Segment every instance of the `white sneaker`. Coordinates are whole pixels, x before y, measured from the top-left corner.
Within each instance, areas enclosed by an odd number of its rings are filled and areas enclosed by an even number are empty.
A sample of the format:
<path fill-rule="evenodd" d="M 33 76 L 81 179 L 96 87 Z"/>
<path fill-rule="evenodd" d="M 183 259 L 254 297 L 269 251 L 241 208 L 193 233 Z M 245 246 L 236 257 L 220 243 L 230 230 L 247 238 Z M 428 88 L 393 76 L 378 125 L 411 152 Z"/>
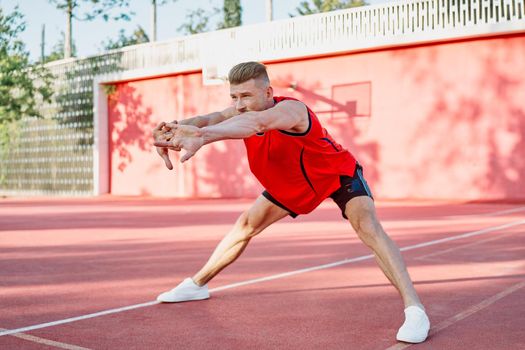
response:
<path fill-rule="evenodd" d="M 430 326 L 430 322 L 424 310 L 419 307 L 415 306 L 409 306 L 404 310 L 405 314 L 405 321 L 399 330 L 396 336 L 397 340 L 410 343 L 419 343 L 423 342 L 427 338 Z"/>
<path fill-rule="evenodd" d="M 177 286 L 171 290 L 163 293 L 157 297 L 157 301 L 164 302 L 168 303 L 189 301 L 194 300 L 201 300 L 209 298 L 209 293 L 207 284 L 201 287 L 194 283 L 194 282 L 191 278 L 187 278 Z"/>

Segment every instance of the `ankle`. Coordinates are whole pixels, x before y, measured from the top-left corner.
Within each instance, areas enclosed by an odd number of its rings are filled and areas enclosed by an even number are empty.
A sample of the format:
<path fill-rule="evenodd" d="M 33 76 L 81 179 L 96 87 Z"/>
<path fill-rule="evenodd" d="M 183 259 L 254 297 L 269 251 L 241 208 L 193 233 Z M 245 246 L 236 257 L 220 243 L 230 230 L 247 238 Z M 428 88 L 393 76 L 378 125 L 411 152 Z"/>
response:
<path fill-rule="evenodd" d="M 410 303 L 405 303 L 405 309 L 411 306 L 417 307 L 424 311 L 425 313 L 426 311 L 426 310 L 424 306 L 421 302 L 408 302 Z"/>
<path fill-rule="evenodd" d="M 200 279 L 193 277 L 191 279 L 195 285 L 199 287 L 203 287 L 206 283 L 201 279 Z"/>

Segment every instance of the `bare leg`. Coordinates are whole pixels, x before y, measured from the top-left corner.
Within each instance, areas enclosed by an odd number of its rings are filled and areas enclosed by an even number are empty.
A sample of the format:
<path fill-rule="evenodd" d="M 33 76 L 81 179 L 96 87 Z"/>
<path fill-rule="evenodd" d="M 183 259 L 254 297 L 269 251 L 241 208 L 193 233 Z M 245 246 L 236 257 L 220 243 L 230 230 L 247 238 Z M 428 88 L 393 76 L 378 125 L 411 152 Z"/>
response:
<path fill-rule="evenodd" d="M 352 226 L 360 238 L 373 252 L 377 262 L 385 275 L 396 288 L 399 292 L 403 300 L 405 307 L 412 306 L 418 306 L 425 310 L 414 287 L 399 249 L 386 233 L 377 219 L 373 200 L 365 196 L 360 196 L 352 199 L 347 203 L 345 212 Z"/>
<path fill-rule="evenodd" d="M 192 278 L 195 283 L 200 286 L 206 284 L 222 270 L 236 260 L 242 253 L 252 238 L 273 223 L 287 216 L 288 212 L 277 206 L 272 203 L 261 195 L 250 208 L 240 216 L 231 231 L 222 239 L 205 265 Z"/>

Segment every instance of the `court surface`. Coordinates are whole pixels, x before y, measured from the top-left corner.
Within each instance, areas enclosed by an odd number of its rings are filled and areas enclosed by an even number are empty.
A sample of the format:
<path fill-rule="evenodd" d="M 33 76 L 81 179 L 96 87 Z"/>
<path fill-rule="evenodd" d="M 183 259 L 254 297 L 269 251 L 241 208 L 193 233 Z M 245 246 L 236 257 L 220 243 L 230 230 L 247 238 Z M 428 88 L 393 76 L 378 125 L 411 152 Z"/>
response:
<path fill-rule="evenodd" d="M 397 293 L 376 265 L 369 251 L 358 239 L 332 202 L 327 201 L 310 215 L 284 219 L 253 239 L 242 257 L 210 283 L 212 299 L 176 304 L 159 304 L 154 301 L 157 294 L 173 287 L 202 266 L 218 241 L 229 229 L 241 211 L 249 206 L 251 200 L 182 200 L 105 197 L 94 199 L 0 199 L 0 349 L 419 349 L 521 349 L 525 343 L 525 203 L 397 202 L 378 202 L 378 212 L 385 229 L 402 249 L 412 277 L 425 304 L 432 323 L 431 334 L 427 342 L 417 345 L 396 342 L 395 335 L 403 320 L 403 306 Z"/>

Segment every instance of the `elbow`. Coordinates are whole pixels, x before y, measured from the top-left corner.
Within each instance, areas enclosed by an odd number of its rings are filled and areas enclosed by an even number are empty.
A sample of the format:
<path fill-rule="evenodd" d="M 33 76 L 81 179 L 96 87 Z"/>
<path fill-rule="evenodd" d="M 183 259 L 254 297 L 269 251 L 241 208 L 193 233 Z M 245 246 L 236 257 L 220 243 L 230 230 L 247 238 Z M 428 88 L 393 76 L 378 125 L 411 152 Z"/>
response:
<path fill-rule="evenodd" d="M 271 127 L 267 121 L 266 118 L 264 118 L 255 114 L 252 116 L 250 116 L 251 122 L 251 127 L 253 134 L 259 133 L 263 133 L 268 131 L 272 128 Z"/>
<path fill-rule="evenodd" d="M 255 133 L 263 133 L 268 131 L 271 130 L 270 126 L 266 123 L 263 121 L 258 121 L 256 124 L 254 129 Z"/>

